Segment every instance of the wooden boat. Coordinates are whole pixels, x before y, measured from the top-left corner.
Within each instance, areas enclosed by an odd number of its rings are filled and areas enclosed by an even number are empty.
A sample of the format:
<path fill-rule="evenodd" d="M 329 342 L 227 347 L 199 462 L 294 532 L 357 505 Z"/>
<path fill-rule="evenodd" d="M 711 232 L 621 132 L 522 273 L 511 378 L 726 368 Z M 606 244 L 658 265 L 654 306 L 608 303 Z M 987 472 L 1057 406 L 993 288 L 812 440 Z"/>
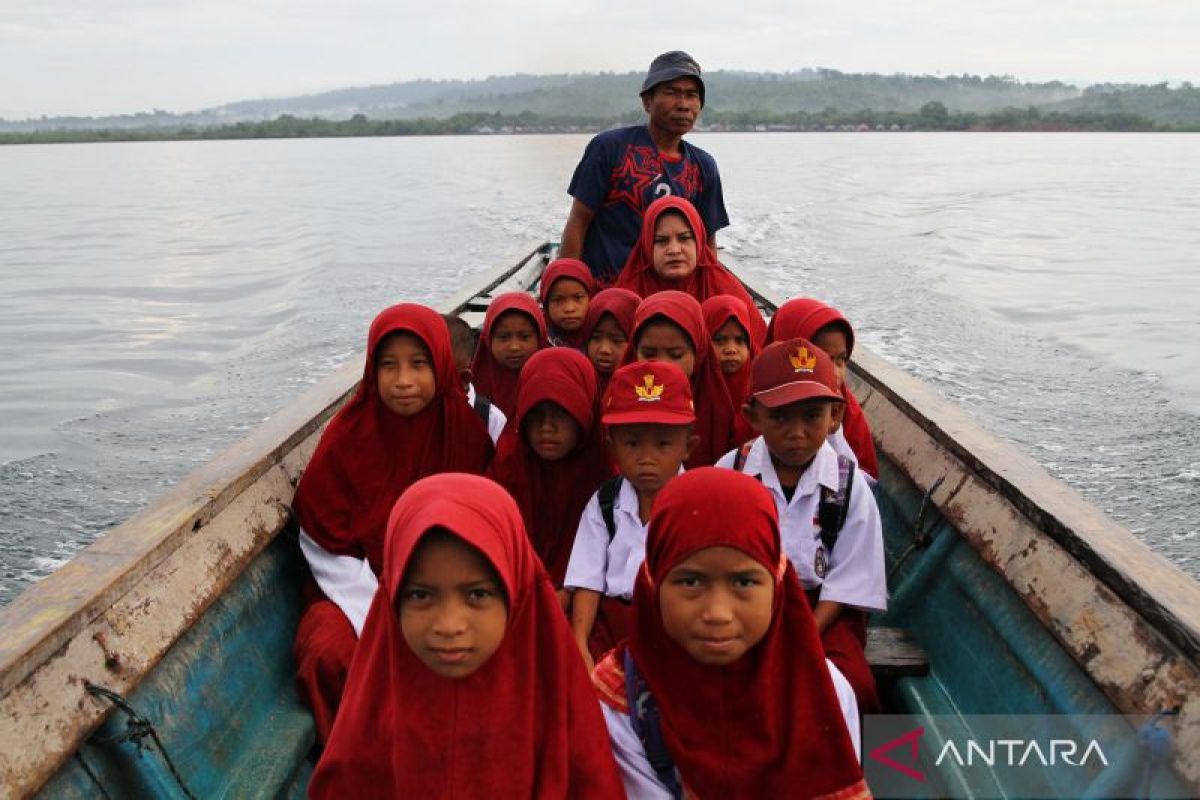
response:
<path fill-rule="evenodd" d="M 311 769 L 312 721 L 295 697 L 290 647 L 299 611 L 299 582 L 304 570 L 289 517 L 292 492 L 325 424 L 354 388 L 362 368 L 352 363 L 330 376 L 149 507 L 92 544 L 0 612 L 0 797 L 302 796 Z M 878 488 L 889 560 L 891 609 L 881 622 L 908 630 L 928 652 L 930 672 L 884 682 L 885 699 L 894 711 L 967 721 L 971 714 L 1152 714 L 1171 708 L 1174 745 L 1156 789 L 1200 795 L 1200 587 L 1027 458 L 988 434 L 921 383 L 859 346 L 850 378 L 876 433 L 882 472 Z M 531 244 L 510 265 L 479 275 L 441 307 L 478 323 L 491 295 L 535 285 L 551 246 Z M 989 781 L 951 773 L 935 791 L 956 796 L 1012 796 L 1001 775 Z M 751 271 L 737 270 L 768 315 L 779 299 L 756 287 Z M 1112 777 L 1092 790 L 1110 797 L 1125 791 Z M 1141 774 L 1139 753 L 1125 754 L 1125 773 Z M 132 741 L 107 741 L 140 733 L 145 753 Z M 132 725 L 121 704 L 141 715 Z"/>

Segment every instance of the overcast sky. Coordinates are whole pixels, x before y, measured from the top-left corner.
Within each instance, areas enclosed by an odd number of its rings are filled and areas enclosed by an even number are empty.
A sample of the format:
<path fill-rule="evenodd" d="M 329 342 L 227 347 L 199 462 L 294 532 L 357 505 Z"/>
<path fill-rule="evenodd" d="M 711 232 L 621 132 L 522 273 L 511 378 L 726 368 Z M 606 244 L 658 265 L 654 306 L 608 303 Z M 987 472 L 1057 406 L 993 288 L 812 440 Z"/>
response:
<path fill-rule="evenodd" d="M 188 111 L 236 100 L 294 95 L 344 87 L 425 78 L 480 78 L 491 74 L 645 70 L 653 55 L 666 49 L 688 49 L 705 68 L 783 71 L 818 65 L 850 72 L 1011 74 L 1022 80 L 1173 82 L 1188 80 L 1200 84 L 1200 0 L 852 0 L 840 4 L 823 0 L 697 0 L 667 4 L 633 0 L 341 0 L 77 0 L 0 0 L 0 117 L 112 114 L 150 110 Z"/>

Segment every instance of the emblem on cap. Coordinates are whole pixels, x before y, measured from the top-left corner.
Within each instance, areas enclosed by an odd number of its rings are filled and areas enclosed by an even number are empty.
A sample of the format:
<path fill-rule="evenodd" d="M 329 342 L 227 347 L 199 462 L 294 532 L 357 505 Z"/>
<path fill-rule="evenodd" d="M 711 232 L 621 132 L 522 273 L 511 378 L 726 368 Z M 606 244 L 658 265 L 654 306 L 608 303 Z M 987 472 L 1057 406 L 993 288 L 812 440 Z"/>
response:
<path fill-rule="evenodd" d="M 807 347 L 800 346 L 794 354 L 788 355 L 795 372 L 813 372 L 816 364 L 816 357 L 808 351 Z"/>
<path fill-rule="evenodd" d="M 643 385 L 635 386 L 635 391 L 637 395 L 639 402 L 655 402 L 660 400 L 664 391 L 664 386 L 661 384 L 655 384 L 655 376 L 651 373 L 645 373 L 643 376 Z"/>

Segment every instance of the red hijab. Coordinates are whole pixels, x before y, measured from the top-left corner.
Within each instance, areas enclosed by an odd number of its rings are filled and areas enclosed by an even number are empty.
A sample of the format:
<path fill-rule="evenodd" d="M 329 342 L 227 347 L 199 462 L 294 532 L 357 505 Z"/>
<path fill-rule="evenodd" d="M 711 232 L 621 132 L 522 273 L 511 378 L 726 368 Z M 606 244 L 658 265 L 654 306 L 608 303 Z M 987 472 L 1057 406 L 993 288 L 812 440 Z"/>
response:
<path fill-rule="evenodd" d="M 794 338 L 803 338 L 810 341 L 821 329 L 832 326 L 839 327 L 846 335 L 848 351 L 852 354 L 854 346 L 854 331 L 849 321 L 836 309 L 820 301 L 809 298 L 795 298 L 784 303 L 773 316 L 767 332 L 767 343 Z M 877 479 L 879 473 L 878 460 L 869 424 L 861 407 L 847 383 L 840 388 L 846 405 L 842 425 L 842 433 L 858 460 L 860 467 Z"/>
<path fill-rule="evenodd" d="M 749 311 L 752 335 L 761 339 L 766 325 L 752 299 L 742 284 L 718 259 L 708 243 L 707 233 L 701 217 L 689 200 L 675 195 L 668 195 L 652 202 L 644 213 L 641 234 L 614 286 L 632 290 L 645 298 L 664 290 L 678 290 L 692 295 L 701 303 L 715 295 L 728 294 L 743 299 Z M 695 270 L 685 279 L 678 281 L 668 281 L 659 276 L 653 266 L 653 246 L 655 230 L 659 217 L 666 211 L 676 211 L 684 216 L 695 237 L 697 246 L 697 262 Z"/>
<path fill-rule="evenodd" d="M 623 659 L 626 646 L 659 707 L 663 737 L 686 786 L 706 796 L 728 798 L 870 798 L 825 660 L 823 648 L 803 590 L 793 568 L 782 553 L 776 507 L 768 491 L 754 478 L 727 470 L 705 468 L 688 472 L 669 482 L 656 499 L 649 526 L 644 564 L 635 583 L 630 640 L 599 664 L 593 677 L 605 703 L 623 712 Z M 722 667 L 698 663 L 665 632 L 657 589 L 674 566 L 697 551 L 714 546 L 736 547 L 759 563 L 775 578 L 772 620 L 764 638 L 733 664 Z"/>
<path fill-rule="evenodd" d="M 627 289 L 610 288 L 602 290 L 593 296 L 589 304 L 588 312 L 580 332 L 580 348 L 585 352 L 595 329 L 605 314 L 610 315 L 627 338 L 631 337 L 636 310 L 642 299 L 635 293 Z M 599 383 L 599 392 L 602 396 L 611 375 L 597 372 Z"/>
<path fill-rule="evenodd" d="M 594 367 L 580 351 L 564 348 L 550 348 L 534 354 L 522 370 L 514 424 L 507 426 L 501 437 L 489 475 L 507 489 L 516 500 L 535 551 L 540 557 L 556 588 L 562 583 L 583 509 L 601 483 L 613 474 L 605 454 L 599 419 L 599 399 Z M 567 411 L 579 424 L 583 436 L 575 450 L 562 459 L 551 462 L 542 460 L 527 442 L 521 428 L 529 412 L 541 401 L 552 401 Z"/>
<path fill-rule="evenodd" d="M 309 785 L 309 797 L 470 797 L 607 798 L 623 796 L 605 725 L 574 640 L 547 577 L 527 541 L 516 506 L 499 486 L 481 477 L 444 473 L 415 484 L 396 505 L 388 521 L 384 571 L 353 660 L 337 720 Z M 421 538 L 433 528 L 448 530 L 481 552 L 500 576 L 508 601 L 507 625 L 499 649 L 475 672 L 462 679 L 440 678 L 417 659 L 403 636 L 396 602 L 406 569 Z"/>
<path fill-rule="evenodd" d="M 756 433 L 739 409 L 745 404 L 749 394 L 752 362 L 762 347 L 762 337 L 753 335 L 751 319 L 745 304 L 740 298 L 730 295 L 718 295 L 707 300 L 702 304 L 705 324 L 710 336 L 710 347 L 712 346 L 711 337 L 730 320 L 735 321 L 747 337 L 749 348 L 749 355 L 746 362 L 736 373 L 728 374 L 721 370 L 735 411 L 734 422 L 735 446 L 754 438 Z"/>
<path fill-rule="evenodd" d="M 582 337 L 582 328 L 574 333 L 556 329 L 550 321 L 549 310 L 549 296 L 555 282 L 564 278 L 575 280 L 583 286 L 590 299 L 596 294 L 596 281 L 587 265 L 582 260 L 561 258 L 550 263 L 543 272 L 540 281 L 540 302 L 552 337 L 562 346 L 578 348 L 587 342 Z"/>
<path fill-rule="evenodd" d="M 701 439 L 685 465 L 689 469 L 713 464 L 730 449 L 738 444 L 735 439 L 735 410 L 719 366 L 713 357 L 710 337 L 705 326 L 701 306 L 691 295 L 669 290 L 657 293 L 642 301 L 636 312 L 633 333 L 622 364 L 638 361 L 636 344 L 641 330 L 658 317 L 671 322 L 681 328 L 694 345 L 695 363 L 690 380 L 696 412 L 695 432 Z"/>
<path fill-rule="evenodd" d="M 391 507 L 406 488 L 423 477 L 446 471 L 483 473 L 493 452 L 485 425 L 468 404 L 455 365 L 446 322 L 432 309 L 416 304 L 398 304 L 382 311 L 371 324 L 363 377 L 355 394 L 329 423 L 299 483 L 294 498 L 294 509 L 303 531 L 329 552 L 368 559 L 377 576 L 381 571 L 385 525 Z M 389 410 L 380 399 L 375 362 L 378 348 L 385 336 L 398 331 L 413 333 L 429 348 L 435 374 L 436 395 L 428 406 L 413 417 L 402 417 Z"/>
<path fill-rule="evenodd" d="M 511 416 L 515 408 L 519 371 L 507 368 L 495 360 L 491 350 L 491 332 L 501 315 L 510 311 L 517 311 L 525 314 L 534 324 L 539 340 L 538 349 L 549 347 L 546 322 L 537 301 L 526 292 L 509 292 L 495 297 L 488 307 L 472 365 L 472 382 L 477 391 L 485 395 L 507 415 Z"/>

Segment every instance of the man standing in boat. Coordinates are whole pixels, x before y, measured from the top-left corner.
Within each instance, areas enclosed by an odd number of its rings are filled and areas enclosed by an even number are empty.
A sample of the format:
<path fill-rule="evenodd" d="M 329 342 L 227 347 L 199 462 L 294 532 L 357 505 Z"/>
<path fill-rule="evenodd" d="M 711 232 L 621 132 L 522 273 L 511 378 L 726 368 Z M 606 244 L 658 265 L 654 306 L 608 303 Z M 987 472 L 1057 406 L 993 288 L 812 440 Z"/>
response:
<path fill-rule="evenodd" d="M 682 140 L 695 124 L 705 102 L 705 88 L 698 63 L 684 51 L 671 51 L 654 58 L 640 92 L 648 123 L 603 132 L 591 139 L 574 173 L 568 191 L 574 199 L 561 239 L 561 257 L 582 259 L 601 283 L 611 284 L 621 270 L 640 233 L 643 212 L 654 199 L 670 194 L 685 197 L 697 208 L 708 232 L 709 244 L 715 248 L 715 232 L 729 224 L 716 162 L 709 153 Z"/>

